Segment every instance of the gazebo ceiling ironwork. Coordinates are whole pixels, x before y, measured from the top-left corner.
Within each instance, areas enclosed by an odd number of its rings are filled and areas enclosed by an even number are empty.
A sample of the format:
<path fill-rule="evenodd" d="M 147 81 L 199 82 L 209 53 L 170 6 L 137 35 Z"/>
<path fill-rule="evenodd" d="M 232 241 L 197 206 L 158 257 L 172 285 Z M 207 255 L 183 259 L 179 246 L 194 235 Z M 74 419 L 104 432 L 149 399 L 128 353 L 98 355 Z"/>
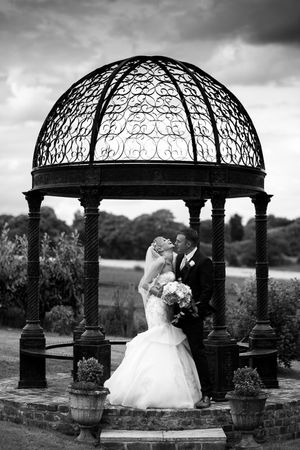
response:
<path fill-rule="evenodd" d="M 33 159 L 33 187 L 48 195 L 79 196 L 82 186 L 99 186 L 102 198 L 166 198 L 175 199 L 210 198 L 214 188 L 225 188 L 227 197 L 248 196 L 264 190 L 264 162 L 260 142 L 250 117 L 238 99 L 223 85 L 194 65 L 162 56 L 136 56 L 131 58 L 111 63 L 95 70 L 72 85 L 58 100 L 47 117 L 38 136 Z"/>

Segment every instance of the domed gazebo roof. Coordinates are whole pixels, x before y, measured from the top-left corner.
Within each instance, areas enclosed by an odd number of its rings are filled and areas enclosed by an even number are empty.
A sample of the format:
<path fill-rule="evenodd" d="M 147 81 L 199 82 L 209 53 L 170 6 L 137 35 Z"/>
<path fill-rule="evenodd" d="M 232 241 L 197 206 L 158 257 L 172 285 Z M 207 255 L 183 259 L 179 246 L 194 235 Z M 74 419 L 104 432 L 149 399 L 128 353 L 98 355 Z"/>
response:
<path fill-rule="evenodd" d="M 38 189 L 49 195 L 78 196 L 82 186 L 98 186 L 103 198 L 201 198 L 209 198 L 213 189 L 220 187 L 226 189 L 228 197 L 247 196 L 259 191 L 263 191 L 265 174 L 263 156 L 258 136 L 249 115 L 236 97 L 224 86 L 194 65 L 161 56 L 137 56 L 103 66 L 87 75 L 71 86 L 55 104 L 44 122 L 37 141 L 33 161 L 33 189 Z"/>

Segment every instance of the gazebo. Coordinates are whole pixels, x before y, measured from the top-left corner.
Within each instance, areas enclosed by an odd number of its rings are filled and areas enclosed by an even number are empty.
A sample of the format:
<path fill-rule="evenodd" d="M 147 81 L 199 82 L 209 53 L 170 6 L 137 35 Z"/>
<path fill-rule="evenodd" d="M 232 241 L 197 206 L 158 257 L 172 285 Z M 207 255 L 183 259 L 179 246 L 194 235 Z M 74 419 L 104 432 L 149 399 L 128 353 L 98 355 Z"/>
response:
<path fill-rule="evenodd" d="M 74 364 L 83 356 L 94 356 L 105 365 L 105 378 L 110 377 L 110 342 L 106 339 L 98 320 L 98 289 L 99 267 L 98 242 L 98 209 L 102 199 L 158 199 L 183 200 L 189 211 L 191 227 L 199 230 L 201 209 L 209 199 L 212 207 L 212 253 L 215 285 L 213 303 L 216 310 L 213 322 L 213 329 L 208 336 L 206 346 L 214 384 L 214 400 L 222 400 L 231 388 L 233 371 L 239 364 L 239 358 L 257 367 L 267 387 L 277 387 L 276 338 L 268 318 L 267 207 L 271 197 L 264 190 L 265 167 L 260 142 L 251 119 L 237 98 L 223 85 L 194 65 L 163 56 L 136 56 L 103 66 L 86 75 L 70 87 L 57 101 L 48 115 L 40 131 L 34 152 L 32 174 L 32 189 L 25 193 L 29 208 L 28 249 L 28 288 L 27 321 L 20 338 L 20 376 L 19 387 L 47 387 L 44 358 L 45 336 L 39 321 L 39 224 L 41 203 L 45 195 L 78 198 L 85 211 L 84 297 L 85 329 L 77 333 L 74 345 Z M 225 307 L 224 215 L 226 198 L 249 197 L 255 206 L 256 233 L 257 322 L 250 335 L 248 348 L 239 355 L 240 347 L 226 330 Z"/>

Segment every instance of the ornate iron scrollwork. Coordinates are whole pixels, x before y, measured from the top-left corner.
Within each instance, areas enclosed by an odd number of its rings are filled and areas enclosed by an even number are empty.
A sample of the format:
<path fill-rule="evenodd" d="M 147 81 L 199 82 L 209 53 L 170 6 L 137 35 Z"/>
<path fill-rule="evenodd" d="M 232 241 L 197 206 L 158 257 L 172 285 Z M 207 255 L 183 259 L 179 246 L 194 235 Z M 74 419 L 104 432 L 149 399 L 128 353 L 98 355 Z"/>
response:
<path fill-rule="evenodd" d="M 207 74 L 195 66 L 165 57 L 155 56 L 137 56 L 126 60 L 115 62 L 94 71 L 75 83 L 56 103 L 46 119 L 38 137 L 32 167 L 77 163 L 84 164 L 94 164 L 122 161 L 147 162 L 172 162 L 220 164 L 264 168 L 263 157 L 259 140 L 251 120 L 244 108 L 231 92 Z"/>

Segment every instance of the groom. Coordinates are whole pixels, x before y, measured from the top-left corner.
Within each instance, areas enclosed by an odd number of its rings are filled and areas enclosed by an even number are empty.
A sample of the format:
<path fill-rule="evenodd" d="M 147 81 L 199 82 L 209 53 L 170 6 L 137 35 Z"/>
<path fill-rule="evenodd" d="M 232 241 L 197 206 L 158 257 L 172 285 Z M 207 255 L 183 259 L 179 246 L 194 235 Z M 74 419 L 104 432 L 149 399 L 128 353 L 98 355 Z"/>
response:
<path fill-rule="evenodd" d="M 195 230 L 188 228 L 179 232 L 176 238 L 175 249 L 178 254 L 175 265 L 175 270 L 176 280 L 180 279 L 191 288 L 194 301 L 197 303 L 198 317 L 195 317 L 191 314 L 187 313 L 179 319 L 177 326 L 181 328 L 186 335 L 190 346 L 192 355 L 195 362 L 201 385 L 202 399 L 196 404 L 196 408 L 206 408 L 210 406 L 211 401 L 212 389 L 205 349 L 203 342 L 203 322 L 206 316 L 215 310 L 209 303 L 211 299 L 213 291 L 213 268 L 211 259 L 205 256 L 198 248 L 198 235 Z"/>

